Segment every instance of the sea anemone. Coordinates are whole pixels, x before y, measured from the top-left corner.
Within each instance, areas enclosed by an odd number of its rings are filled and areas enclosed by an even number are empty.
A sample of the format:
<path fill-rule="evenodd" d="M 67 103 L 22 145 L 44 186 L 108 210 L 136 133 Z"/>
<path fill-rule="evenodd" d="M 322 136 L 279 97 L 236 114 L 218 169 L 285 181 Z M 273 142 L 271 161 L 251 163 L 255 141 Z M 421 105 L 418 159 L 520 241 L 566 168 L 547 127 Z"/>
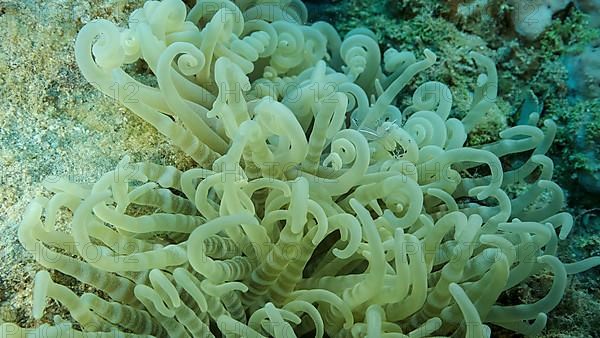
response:
<path fill-rule="evenodd" d="M 522 124 L 503 130 L 496 142 L 466 148 L 467 137 L 495 105 L 498 78 L 493 60 L 474 51 L 468 54 L 483 71 L 477 78 L 469 111 L 452 111 L 452 94 L 445 84 L 431 81 L 418 86 L 409 105 L 401 108 L 401 92 L 417 74 L 435 65 L 437 55 L 426 49 L 422 60 L 412 53 L 388 49 L 382 54 L 371 30 L 356 28 L 342 39 L 331 25 L 320 21 L 307 26 L 307 10 L 300 1 L 200 0 L 188 11 L 180 0 L 149 1 L 131 14 L 128 28 L 119 28 L 107 20 L 95 20 L 83 26 L 75 45 L 77 63 L 88 81 L 149 123 L 191 158 L 198 166 L 185 171 L 152 163 L 131 163 L 128 156 L 91 186 L 61 180 L 44 182 L 54 196 L 32 200 L 19 227 L 19 240 L 41 265 L 73 277 L 98 291 L 79 295 L 52 280 L 47 270 L 36 273 L 33 295 L 33 318 L 42 318 L 48 297 L 67 307 L 73 322 L 55 315 L 55 324 L 26 329 L 10 323 L 0 325 L 0 337 L 24 337 L 34 333 L 52 337 L 267 337 L 410 337 L 445 336 L 490 337 L 491 324 L 524 334 L 538 334 L 545 326 L 548 313 L 561 301 L 569 275 L 600 264 L 598 257 L 564 265 L 556 256 L 558 241 L 566 238 L 574 222 L 570 214 L 561 211 L 564 200 L 562 189 L 552 181 L 553 163 L 546 155 L 557 129 L 551 120 L 543 121 L 544 129 L 537 128 L 539 116 L 532 113 Z M 497 305 L 500 295 L 547 268 L 554 278 L 547 295 L 532 304 Z M 124 65 L 143 61 L 155 76 L 157 87 L 141 83 L 122 69 Z M 68 232 L 57 228 L 57 213 L 69 210 Z"/>

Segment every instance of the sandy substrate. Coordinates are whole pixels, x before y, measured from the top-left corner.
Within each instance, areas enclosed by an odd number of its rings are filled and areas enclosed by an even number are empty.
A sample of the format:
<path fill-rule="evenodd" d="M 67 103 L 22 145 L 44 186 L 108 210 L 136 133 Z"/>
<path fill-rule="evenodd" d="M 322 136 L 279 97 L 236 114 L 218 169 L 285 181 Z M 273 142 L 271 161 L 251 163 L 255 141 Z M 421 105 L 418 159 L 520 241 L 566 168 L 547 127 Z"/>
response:
<path fill-rule="evenodd" d="M 44 178 L 53 175 L 66 177 L 75 182 L 94 183 L 102 173 L 113 169 L 122 156 L 129 155 L 136 161 L 146 160 L 158 163 L 181 165 L 184 155 L 173 148 L 151 127 L 88 84 L 79 71 L 74 58 L 73 47 L 76 34 L 85 22 L 100 17 L 119 22 L 128 19 L 124 14 L 139 6 L 141 1 L 127 1 L 127 7 L 120 7 L 118 2 L 63 1 L 0 2 L 0 54 L 0 235 L 0 320 L 15 321 L 24 326 L 34 326 L 30 312 L 31 291 L 33 276 L 40 267 L 18 242 L 17 228 L 24 210 L 31 199 L 40 195 L 48 195 L 40 184 Z"/>

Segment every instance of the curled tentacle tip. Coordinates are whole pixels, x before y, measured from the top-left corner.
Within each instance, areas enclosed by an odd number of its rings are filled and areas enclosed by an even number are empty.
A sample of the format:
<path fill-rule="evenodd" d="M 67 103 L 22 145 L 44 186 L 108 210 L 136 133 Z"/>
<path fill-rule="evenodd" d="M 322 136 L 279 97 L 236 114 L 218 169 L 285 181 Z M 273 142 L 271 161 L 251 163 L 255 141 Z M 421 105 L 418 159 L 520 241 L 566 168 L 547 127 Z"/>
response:
<path fill-rule="evenodd" d="M 427 59 L 431 62 L 435 62 L 437 59 L 437 55 L 432 51 L 428 49 L 426 49 L 425 48 L 424 53 Z"/>

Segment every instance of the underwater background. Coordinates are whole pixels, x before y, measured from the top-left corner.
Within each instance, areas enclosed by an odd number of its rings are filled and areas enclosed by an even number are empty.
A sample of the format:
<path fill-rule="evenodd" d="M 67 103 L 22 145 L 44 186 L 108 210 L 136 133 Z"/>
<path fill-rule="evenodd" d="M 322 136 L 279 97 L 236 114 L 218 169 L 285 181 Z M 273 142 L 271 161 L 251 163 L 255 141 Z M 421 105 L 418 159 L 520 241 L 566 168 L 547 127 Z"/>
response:
<path fill-rule="evenodd" d="M 318 1 L 306 1 L 311 21 L 324 20 L 334 25 L 342 35 L 354 27 L 363 26 L 375 32 L 382 47 L 392 47 L 417 53 L 428 47 L 439 56 L 436 66 L 418 75 L 405 92 L 412 93 L 417 85 L 430 78 L 448 84 L 455 98 L 455 110 L 467 111 L 472 80 L 478 73 L 466 54 L 476 46 L 498 66 L 499 83 L 498 108 L 488 114 L 488 122 L 466 141 L 470 146 L 498 140 L 498 132 L 532 112 L 555 121 L 559 127 L 556 139 L 549 153 L 555 164 L 554 180 L 565 190 L 568 211 L 575 217 L 575 226 L 568 239 L 559 243 L 559 259 L 569 262 L 600 254 L 600 66 L 599 1 L 502 1 L 358 0 Z M 25 328 L 40 325 L 30 316 L 32 280 L 39 267 L 17 240 L 17 228 L 26 205 L 37 195 L 50 195 L 38 184 L 49 175 L 61 176 L 80 183 L 93 183 L 127 154 L 136 159 L 187 169 L 194 166 L 193 161 L 166 141 L 149 125 L 115 101 L 96 90 L 83 78 L 75 62 L 73 48 L 75 36 L 84 24 L 95 18 L 105 18 L 120 25 L 126 24 L 130 11 L 143 5 L 143 1 L 0 1 L 0 236 L 0 322 L 14 322 Z M 600 337 L 600 272 L 598 268 L 569 277 L 569 286 L 559 306 L 550 313 L 544 337 Z M 552 282 L 551 276 L 540 274 L 505 294 L 499 303 L 527 303 L 542 297 Z M 80 293 L 91 289 L 68 277 L 54 272 L 53 279 Z M 46 312 L 68 315 L 56 302 L 50 302 Z M 495 328 L 493 336 L 509 337 L 518 336 Z M 144 68 L 135 70 L 143 78 Z"/>

